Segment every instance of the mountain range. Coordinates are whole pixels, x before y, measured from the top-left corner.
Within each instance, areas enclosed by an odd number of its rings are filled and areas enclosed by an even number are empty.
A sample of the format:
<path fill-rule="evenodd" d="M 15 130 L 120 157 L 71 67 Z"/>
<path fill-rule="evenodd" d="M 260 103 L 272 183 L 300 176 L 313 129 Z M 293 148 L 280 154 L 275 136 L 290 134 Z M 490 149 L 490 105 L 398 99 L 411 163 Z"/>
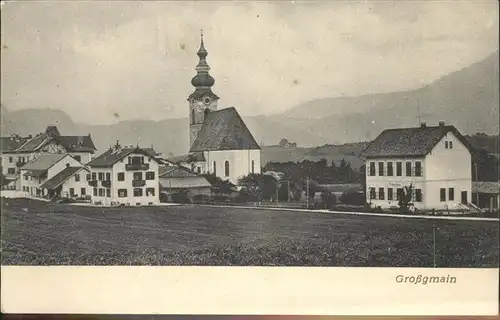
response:
<path fill-rule="evenodd" d="M 293 107 L 284 113 L 243 117 L 247 125 L 261 145 L 276 145 L 283 137 L 304 147 L 371 140 L 386 128 L 416 126 L 422 121 L 434 126 L 439 120 L 454 125 L 464 134 L 473 134 L 480 132 L 491 134 L 499 134 L 499 53 L 497 51 L 481 61 L 445 76 L 421 88 L 398 92 L 373 94 L 351 97 L 335 97 L 315 100 Z M 143 120 L 122 121 L 111 125 L 92 125 L 75 122 L 64 111 L 48 109 L 27 109 L 16 111 L 9 110 L 7 105 L 1 107 L 1 136 L 17 133 L 22 135 L 33 134 L 44 131 L 47 125 L 57 125 L 61 133 L 67 135 L 91 134 L 98 149 L 102 152 L 118 140 L 123 144 L 138 144 L 142 146 L 151 146 L 167 155 L 186 153 L 188 141 L 188 118 L 155 121 Z"/>

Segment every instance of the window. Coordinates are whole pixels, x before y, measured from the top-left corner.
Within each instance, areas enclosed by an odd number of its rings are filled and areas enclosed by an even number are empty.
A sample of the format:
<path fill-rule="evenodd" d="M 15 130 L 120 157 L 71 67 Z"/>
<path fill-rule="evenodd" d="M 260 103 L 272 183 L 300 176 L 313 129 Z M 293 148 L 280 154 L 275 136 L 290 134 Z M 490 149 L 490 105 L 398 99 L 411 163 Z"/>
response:
<path fill-rule="evenodd" d="M 119 181 L 123 181 L 125 180 L 125 176 L 124 172 L 119 172 L 117 175 L 117 180 Z"/>
<path fill-rule="evenodd" d="M 415 164 L 415 176 L 420 177 L 422 176 L 422 168 L 421 163 L 420 161 L 416 161 Z"/>
<path fill-rule="evenodd" d="M 369 169 L 369 176 L 375 176 L 375 162 L 370 162 Z"/>
<path fill-rule="evenodd" d="M 133 179 L 134 181 L 138 181 L 142 180 L 142 172 L 134 172 L 133 175 Z"/>
<path fill-rule="evenodd" d="M 91 174 L 92 178 L 92 180 L 96 180 L 96 173 L 95 172 Z"/>
<path fill-rule="evenodd" d="M 123 198 L 123 197 L 127 197 L 127 189 L 118 189 L 118 197 Z"/>
<path fill-rule="evenodd" d="M 105 193 L 105 189 L 104 188 L 100 188 L 98 189 L 99 195 L 100 197 L 104 197 Z"/>
<path fill-rule="evenodd" d="M 388 162 L 387 165 L 387 176 L 393 176 L 394 172 L 393 174 L 393 164 L 392 162 Z"/>
<path fill-rule="evenodd" d="M 86 180 L 88 181 L 91 180 L 91 174 L 87 174 L 86 176 Z"/>
<path fill-rule="evenodd" d="M 396 162 L 396 175 L 398 176 L 402 176 L 402 162 Z"/>
<path fill-rule="evenodd" d="M 146 173 L 146 180 L 154 180 L 155 178 L 155 172 L 153 171 L 149 171 L 147 172 Z"/>
<path fill-rule="evenodd" d="M 252 160 L 251 165 L 251 173 L 254 174 L 254 167 L 255 163 L 254 160 Z"/>
<path fill-rule="evenodd" d="M 111 197 L 111 190 L 108 188 L 106 188 L 106 197 Z"/>
<path fill-rule="evenodd" d="M 411 171 L 412 167 L 411 162 L 406 162 L 406 176 L 411 176 Z"/>
<path fill-rule="evenodd" d="M 146 196 L 155 196 L 155 189 L 153 188 L 146 188 Z"/>
<path fill-rule="evenodd" d="M 111 181 L 111 173 L 107 172 L 109 173 L 106 173 L 106 181 Z"/>
<path fill-rule="evenodd" d="M 445 141 L 445 149 L 448 149 L 448 141 Z"/>
<path fill-rule="evenodd" d="M 96 196 L 97 196 L 97 188 L 93 188 L 93 195 Z"/>
<path fill-rule="evenodd" d="M 103 181 L 104 179 L 104 173 L 103 172 L 99 172 L 98 175 L 98 179 L 99 181 Z"/>
<path fill-rule="evenodd" d="M 396 200 L 399 200 L 397 201 L 401 200 L 402 196 L 403 190 L 402 188 L 397 188 L 396 193 Z"/>
<path fill-rule="evenodd" d="M 15 168 L 8 168 L 7 171 L 8 174 L 15 174 Z"/>
<path fill-rule="evenodd" d="M 454 188 L 449 188 L 448 191 L 448 199 L 449 201 L 453 201 L 454 199 Z"/>
<path fill-rule="evenodd" d="M 80 175 L 79 174 L 75 174 L 75 180 L 76 182 L 80 181 Z"/>
<path fill-rule="evenodd" d="M 229 169 L 229 161 L 225 161 L 225 176 L 228 177 L 229 177 L 230 172 Z"/>
<path fill-rule="evenodd" d="M 193 108 L 191 111 L 191 123 L 194 124 L 195 124 L 195 111 Z"/>
<path fill-rule="evenodd" d="M 80 162 L 81 160 L 81 156 L 79 155 L 74 155 L 74 159 Z"/>
<path fill-rule="evenodd" d="M 9 157 L 9 163 L 13 163 L 13 157 Z"/>
<path fill-rule="evenodd" d="M 420 189 L 415 189 L 415 202 L 422 202 L 422 190 Z"/>
<path fill-rule="evenodd" d="M 81 196 L 85 196 L 86 194 L 86 188 L 81 188 Z"/>
<path fill-rule="evenodd" d="M 74 188 L 70 188 L 70 196 L 74 196 L 75 195 L 75 191 Z"/>
<path fill-rule="evenodd" d="M 383 188 L 379 188 L 379 200 L 384 200 L 385 196 L 385 189 Z"/>
<path fill-rule="evenodd" d="M 143 194 L 143 189 L 141 188 L 134 188 L 134 197 L 141 197 Z"/>
<path fill-rule="evenodd" d="M 216 161 L 213 161 L 213 172 L 215 176 L 216 174 Z"/>
<path fill-rule="evenodd" d="M 440 201 L 446 201 L 446 190 L 445 188 L 441 188 L 440 191 Z"/>
<path fill-rule="evenodd" d="M 387 200 L 393 200 L 393 188 L 388 188 Z"/>
<path fill-rule="evenodd" d="M 453 147 L 453 142 L 451 141 L 448 142 L 449 149 L 452 149 Z"/>
<path fill-rule="evenodd" d="M 24 175 L 24 180 L 28 180 L 28 176 L 26 175 Z"/>
<path fill-rule="evenodd" d="M 373 188 L 370 188 L 370 198 L 371 200 L 376 199 L 376 193 L 375 188 L 371 187 Z"/>
<path fill-rule="evenodd" d="M 384 176 L 384 164 L 383 162 L 379 162 L 378 165 L 378 170 L 379 176 Z"/>
<path fill-rule="evenodd" d="M 197 173 L 200 174 L 201 172 L 201 167 L 197 167 Z"/>

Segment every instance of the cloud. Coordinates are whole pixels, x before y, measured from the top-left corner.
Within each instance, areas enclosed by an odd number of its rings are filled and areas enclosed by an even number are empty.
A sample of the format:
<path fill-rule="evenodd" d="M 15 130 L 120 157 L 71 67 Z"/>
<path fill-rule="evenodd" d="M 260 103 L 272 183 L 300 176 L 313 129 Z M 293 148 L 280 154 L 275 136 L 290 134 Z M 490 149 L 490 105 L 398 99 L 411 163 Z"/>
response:
<path fill-rule="evenodd" d="M 66 111 L 76 120 L 93 123 L 116 121 L 115 112 L 122 120 L 136 118 L 157 119 L 185 116 L 187 112 L 186 98 L 193 91 L 189 81 L 195 74 L 200 29 L 204 29 L 209 64 L 216 82 L 214 89 L 221 98 L 221 107 L 236 106 L 243 115 L 278 112 L 302 102 L 322 97 L 402 90 L 421 86 L 441 76 L 477 61 L 498 48 L 498 4 L 491 2 L 366 2 L 116 2 L 56 2 L 10 3 L 2 9 L 2 43 L 8 44 L 8 49 L 2 49 L 2 100 L 10 109 L 54 107 Z"/>

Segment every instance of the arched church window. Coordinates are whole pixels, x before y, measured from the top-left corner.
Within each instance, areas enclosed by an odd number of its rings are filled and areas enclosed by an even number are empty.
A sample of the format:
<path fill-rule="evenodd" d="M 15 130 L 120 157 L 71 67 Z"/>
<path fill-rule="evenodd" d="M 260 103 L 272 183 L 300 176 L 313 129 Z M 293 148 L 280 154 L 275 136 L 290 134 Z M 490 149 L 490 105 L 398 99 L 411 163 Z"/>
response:
<path fill-rule="evenodd" d="M 207 116 L 210 111 L 209 107 L 208 109 L 207 107 L 204 111 L 204 118 L 206 119 Z"/>
<path fill-rule="evenodd" d="M 229 168 L 229 161 L 225 161 L 225 176 L 228 177 L 229 177 L 229 171 L 230 173 Z"/>
<path fill-rule="evenodd" d="M 195 109 L 191 110 L 191 123 L 194 124 L 195 124 L 195 110 L 193 110 Z"/>
<path fill-rule="evenodd" d="M 213 174 L 216 175 L 216 161 L 213 161 Z"/>
<path fill-rule="evenodd" d="M 254 174 L 254 163 L 255 165 L 254 160 L 252 160 L 251 165 L 251 173 Z"/>

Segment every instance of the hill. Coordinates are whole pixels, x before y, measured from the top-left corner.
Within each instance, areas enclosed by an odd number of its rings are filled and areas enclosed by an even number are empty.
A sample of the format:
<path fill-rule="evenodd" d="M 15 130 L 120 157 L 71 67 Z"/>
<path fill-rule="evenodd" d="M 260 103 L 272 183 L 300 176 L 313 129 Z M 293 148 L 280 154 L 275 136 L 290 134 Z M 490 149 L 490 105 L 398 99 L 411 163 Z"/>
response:
<path fill-rule="evenodd" d="M 277 151 L 267 147 L 262 160 L 282 159 L 288 155 L 288 159 L 315 159 L 320 155 L 310 153 L 316 145 L 336 145 L 356 141 L 368 141 L 376 137 L 382 130 L 392 127 L 414 126 L 418 125 L 418 112 L 420 108 L 420 119 L 432 125 L 441 120 L 454 125 L 465 134 L 474 134 L 480 132 L 491 134 L 498 134 L 499 105 L 498 64 L 498 51 L 484 60 L 446 76 L 425 87 L 410 91 L 367 95 L 356 97 L 330 98 L 313 101 L 293 108 L 289 112 L 267 116 L 262 115 L 256 116 L 242 117 L 260 145 L 273 145 L 285 137 L 303 147 L 305 151 Z M 2 105 L 1 112 L 1 134 L 6 135 L 13 133 L 32 134 L 43 131 L 47 125 L 56 124 L 64 134 L 91 134 L 99 150 L 104 150 L 119 140 L 124 144 L 139 144 L 153 147 L 166 154 L 178 154 L 187 152 L 188 136 L 188 118 L 153 121 L 139 120 L 124 121 L 109 125 L 89 125 L 76 122 L 60 110 L 30 109 L 12 111 Z M 325 152 L 331 159 L 337 161 L 337 151 Z"/>

